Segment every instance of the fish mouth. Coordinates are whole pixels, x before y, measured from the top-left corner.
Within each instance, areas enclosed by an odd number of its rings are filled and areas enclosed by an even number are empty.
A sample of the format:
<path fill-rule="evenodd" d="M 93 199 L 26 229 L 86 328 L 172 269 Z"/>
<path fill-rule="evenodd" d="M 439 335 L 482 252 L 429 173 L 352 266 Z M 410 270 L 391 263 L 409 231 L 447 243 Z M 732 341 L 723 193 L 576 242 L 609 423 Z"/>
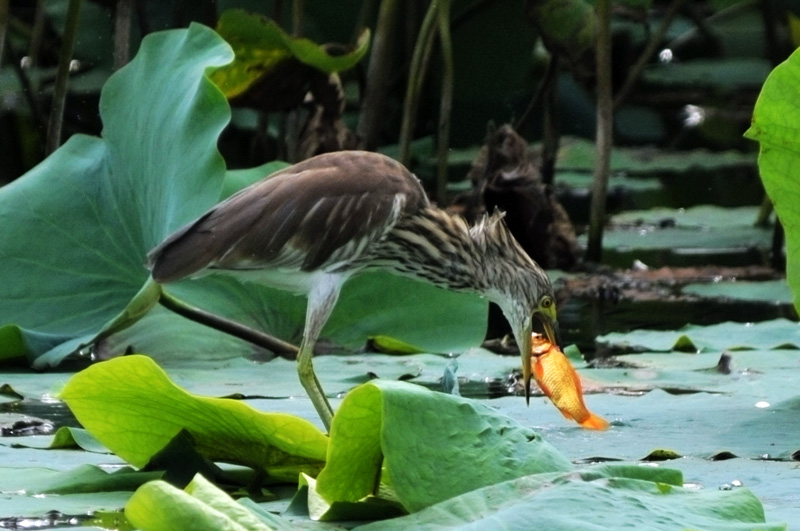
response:
<path fill-rule="evenodd" d="M 526 404 L 529 405 L 531 381 L 533 377 L 531 366 L 533 354 L 531 333 L 527 333 L 523 339 L 523 343 L 521 346 L 523 381 Z M 542 312 L 537 312 L 533 314 L 541 322 L 544 333 L 548 341 L 560 350 L 561 348 L 561 341 L 560 332 L 557 320 L 553 317 Z"/>

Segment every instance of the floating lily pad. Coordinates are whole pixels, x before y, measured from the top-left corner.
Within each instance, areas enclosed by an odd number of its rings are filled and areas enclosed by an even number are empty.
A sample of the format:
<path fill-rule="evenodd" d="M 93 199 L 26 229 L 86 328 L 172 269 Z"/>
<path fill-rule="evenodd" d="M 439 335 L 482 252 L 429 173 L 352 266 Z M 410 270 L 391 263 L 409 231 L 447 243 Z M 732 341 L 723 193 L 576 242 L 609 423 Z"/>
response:
<path fill-rule="evenodd" d="M 735 167 L 752 167 L 755 161 L 753 155 L 737 151 L 713 152 L 702 150 L 672 152 L 656 151 L 650 148 L 617 148 L 612 151 L 611 172 L 623 172 L 629 176 L 659 176 Z M 591 173 L 595 166 L 596 150 L 593 141 L 572 137 L 563 138 L 558 155 L 557 167 L 559 171 L 577 170 Z"/>
<path fill-rule="evenodd" d="M 687 208 L 674 209 L 664 208 L 656 208 L 640 211 L 628 211 L 616 214 L 612 218 L 610 223 L 611 227 L 637 227 L 641 228 L 662 227 L 686 229 L 716 230 L 732 226 L 741 227 L 751 227 L 755 224 L 760 207 L 721 208 L 711 205 L 703 205 Z"/>
<path fill-rule="evenodd" d="M 723 281 L 699 284 L 689 284 L 682 287 L 681 292 L 698 295 L 704 297 L 720 297 L 743 300 L 780 302 L 792 304 L 793 295 L 785 279 L 771 281 Z"/>
<path fill-rule="evenodd" d="M 557 530 L 607 528 L 610 523 L 619 528 L 645 528 L 655 530 L 670 530 L 686 528 L 745 530 L 781 530 L 786 528 L 780 523 L 765 523 L 763 509 L 757 498 L 746 488 L 728 492 L 711 490 L 698 491 L 655 480 L 638 479 L 661 471 L 633 466 L 628 469 L 633 477 L 627 477 L 623 466 L 600 467 L 593 474 L 592 469 L 572 474 L 547 474 L 528 476 L 467 493 L 408 516 L 359 528 L 364 530 L 417 528 L 434 525 L 441 529 L 484 528 L 488 527 L 511 528 L 531 527 Z"/>
<path fill-rule="evenodd" d="M 613 217 L 610 225 L 603 238 L 604 262 L 629 268 L 635 259 L 651 267 L 718 264 L 728 266 L 739 266 L 763 263 L 771 244 L 772 229 L 754 226 L 757 211 L 756 207 L 724 208 L 709 205 L 677 210 L 659 209 L 623 213 Z M 584 242 L 586 238 L 585 234 L 578 240 Z"/>
<path fill-rule="evenodd" d="M 676 331 L 637 330 L 627 333 L 611 333 L 597 338 L 598 343 L 606 343 L 618 349 L 645 351 L 711 351 L 751 349 L 788 348 L 800 349 L 800 326 L 795 322 L 783 319 L 757 323 L 723 323 L 706 327 L 701 327 L 690 325 Z"/>
<path fill-rule="evenodd" d="M 642 81 L 651 87 L 670 88 L 682 87 L 695 89 L 700 88 L 712 89 L 716 91 L 749 89 L 758 90 L 770 72 L 772 66 L 768 59 L 746 58 L 735 58 L 721 59 L 717 58 L 713 60 L 695 59 L 690 61 L 662 64 L 654 64 L 645 69 L 642 74 Z"/>

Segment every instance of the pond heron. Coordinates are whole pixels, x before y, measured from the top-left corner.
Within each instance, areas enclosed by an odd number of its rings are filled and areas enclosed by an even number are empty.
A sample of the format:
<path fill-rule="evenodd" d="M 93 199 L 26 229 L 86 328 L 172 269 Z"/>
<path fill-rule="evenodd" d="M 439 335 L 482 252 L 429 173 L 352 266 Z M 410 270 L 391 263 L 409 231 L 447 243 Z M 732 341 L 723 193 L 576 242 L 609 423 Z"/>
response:
<path fill-rule="evenodd" d="M 498 304 L 510 324 L 521 355 L 526 401 L 529 397 L 532 316 L 541 320 L 546 336 L 559 345 L 556 305 L 552 285 L 546 273 L 525 253 L 507 229 L 500 213 L 485 217 L 470 228 L 462 218 L 448 214 L 430 203 L 418 179 L 398 162 L 384 155 L 361 151 L 342 151 L 319 155 L 286 168 L 246 188 L 222 202 L 169 237 L 148 255 L 153 280 L 163 284 L 214 270 L 306 296 L 308 301 L 304 333 L 297 357 L 299 379 L 326 427 L 330 428 L 333 411 L 314 372 L 312 362 L 314 346 L 337 301 L 342 285 L 353 275 L 366 270 L 380 269 L 452 290 L 477 293 Z"/>

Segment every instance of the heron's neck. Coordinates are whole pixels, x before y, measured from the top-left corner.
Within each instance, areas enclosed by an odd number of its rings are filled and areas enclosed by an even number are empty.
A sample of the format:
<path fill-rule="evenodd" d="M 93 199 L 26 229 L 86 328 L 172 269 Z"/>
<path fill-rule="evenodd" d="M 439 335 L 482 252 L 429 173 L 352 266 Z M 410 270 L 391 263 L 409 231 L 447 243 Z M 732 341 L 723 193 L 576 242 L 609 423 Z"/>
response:
<path fill-rule="evenodd" d="M 507 296 L 522 288 L 514 284 L 526 275 L 520 273 L 535 266 L 513 238 L 498 216 L 487 218 L 470 228 L 462 218 L 450 215 L 438 208 L 428 208 L 414 215 L 402 218 L 377 248 L 374 264 L 402 275 L 419 279 L 450 290 L 476 292 L 493 300 Z"/>

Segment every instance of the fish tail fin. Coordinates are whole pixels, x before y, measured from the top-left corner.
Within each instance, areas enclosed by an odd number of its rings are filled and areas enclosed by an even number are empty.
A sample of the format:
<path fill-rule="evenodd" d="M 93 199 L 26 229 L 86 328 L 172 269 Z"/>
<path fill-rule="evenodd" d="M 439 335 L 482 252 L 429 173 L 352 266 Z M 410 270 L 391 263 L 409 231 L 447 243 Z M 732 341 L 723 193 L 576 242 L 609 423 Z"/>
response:
<path fill-rule="evenodd" d="M 598 416 L 594 414 L 590 414 L 589 418 L 588 418 L 579 424 L 585 429 L 600 430 L 606 430 L 609 426 L 609 422 L 603 418 Z"/>

